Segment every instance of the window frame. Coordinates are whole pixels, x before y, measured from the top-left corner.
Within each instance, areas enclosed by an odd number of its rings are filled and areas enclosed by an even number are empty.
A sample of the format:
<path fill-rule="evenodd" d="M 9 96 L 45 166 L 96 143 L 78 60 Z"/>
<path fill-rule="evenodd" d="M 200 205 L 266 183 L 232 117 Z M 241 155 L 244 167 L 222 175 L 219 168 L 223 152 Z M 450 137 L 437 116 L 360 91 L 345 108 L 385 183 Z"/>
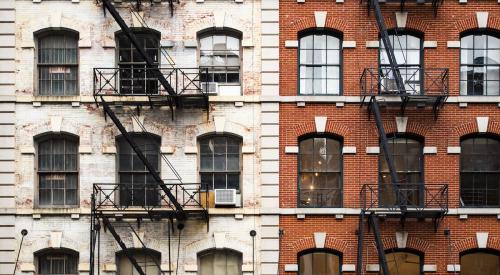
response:
<path fill-rule="evenodd" d="M 232 171 L 228 172 L 227 169 L 227 165 L 224 172 L 220 171 L 216 171 L 213 168 L 211 172 L 205 171 L 204 173 L 201 168 L 202 159 L 201 146 L 201 142 L 205 140 L 209 140 L 215 138 L 220 138 L 220 137 L 232 139 L 238 142 L 239 146 L 239 163 L 238 182 L 239 188 L 235 190 L 239 195 L 242 191 L 243 161 L 243 152 L 242 154 L 243 141 L 242 137 L 229 133 L 225 133 L 221 135 L 213 134 L 208 134 L 197 137 L 197 148 L 199 157 L 198 158 L 198 175 L 199 181 L 201 183 L 202 173 L 212 174 L 213 175 L 217 173 L 222 174 L 226 174 L 226 186 L 225 190 L 231 190 L 227 188 L 227 174 L 233 174 L 237 173 Z M 212 177 L 212 188 L 206 188 L 203 186 L 201 186 L 201 190 L 204 190 L 212 192 L 216 189 L 221 189 L 219 188 L 215 188 L 213 176 Z M 226 150 L 225 159 L 227 164 L 227 139 L 226 141 Z M 212 159 L 216 153 L 212 152 Z"/>
<path fill-rule="evenodd" d="M 474 65 L 470 65 L 462 63 L 462 45 L 461 43 L 460 48 L 458 63 L 459 85 L 458 90 L 459 96 L 500 96 L 500 90 L 498 95 L 493 95 L 485 94 L 479 95 L 473 94 L 469 95 L 466 88 L 466 94 L 461 94 L 461 89 L 462 81 L 468 82 L 466 80 L 462 80 L 462 66 L 469 67 L 481 67 L 486 68 L 490 66 L 494 67 L 495 65 L 499 70 L 500 74 L 500 60 L 498 65 L 490 64 Z M 460 41 L 465 37 L 470 36 L 481 35 L 485 35 L 495 37 L 500 39 L 500 31 L 494 29 L 480 28 L 481 29 L 476 29 L 463 32 L 460 35 Z M 470 50 L 475 51 L 474 42 L 474 37 L 473 40 L 473 48 L 464 48 Z M 500 75 L 498 82 L 500 88 Z M 489 50 L 487 48 L 483 50 Z M 483 82 L 487 82 L 485 79 Z M 500 50 L 500 47 L 497 49 Z"/>
<path fill-rule="evenodd" d="M 35 150 L 35 164 L 34 164 L 36 176 L 35 185 L 36 185 L 35 194 L 35 207 L 42 209 L 49 209 L 54 208 L 59 209 L 74 208 L 78 208 L 80 205 L 80 154 L 79 150 L 80 142 L 79 137 L 73 134 L 65 132 L 59 133 L 48 133 L 37 136 L 34 138 Z M 40 171 L 40 167 L 39 163 L 40 159 L 40 151 L 39 144 L 54 139 L 61 139 L 75 143 L 77 152 L 76 153 L 76 171 Z M 76 174 L 76 204 L 72 205 L 66 205 L 40 204 L 40 189 L 41 181 L 40 177 L 44 174 Z"/>
<path fill-rule="evenodd" d="M 197 274 L 201 274 L 201 266 L 202 268 L 201 259 L 202 257 L 219 252 L 223 252 L 226 257 L 226 263 L 227 261 L 227 255 L 229 254 L 233 254 L 238 257 L 239 262 L 236 264 L 239 264 L 238 269 L 239 267 L 239 275 L 242 275 L 243 273 L 242 267 L 243 263 L 243 253 L 239 251 L 233 249 L 227 248 L 220 249 L 214 248 L 210 248 L 212 249 L 208 249 L 198 252 L 196 256 L 197 258 L 197 263 L 198 267 Z M 227 263 L 226 266 L 227 268 Z"/>
<path fill-rule="evenodd" d="M 218 84 L 216 85 L 220 86 L 242 86 L 243 84 L 243 35 L 241 31 L 226 27 L 221 28 L 223 29 L 215 28 L 211 28 L 207 29 L 197 32 L 197 43 L 198 47 L 197 54 L 197 63 L 200 69 L 200 73 L 202 73 L 204 69 L 208 69 L 208 73 L 210 76 L 210 68 L 219 67 L 225 67 L 227 68 L 223 71 L 226 75 L 226 82 L 219 82 L 211 81 Z M 227 72 L 231 72 L 226 69 L 229 67 L 237 67 L 235 66 L 201 66 L 201 40 L 208 37 L 218 36 L 217 35 L 235 38 L 239 40 L 239 57 L 238 82 L 227 82 Z M 211 83 L 210 81 L 206 83 Z"/>
<path fill-rule="evenodd" d="M 144 255 L 150 257 L 154 263 L 156 259 L 158 261 L 153 264 L 159 269 L 158 271 L 158 275 L 162 275 L 163 273 L 159 267 L 157 265 L 157 264 L 161 264 L 161 253 L 155 250 L 148 248 L 130 248 L 126 251 L 130 253 L 135 257 L 138 254 Z M 120 250 L 115 253 L 116 273 L 121 275 L 123 271 L 120 271 L 121 261 L 122 257 L 127 260 L 130 261 L 127 257 L 124 250 Z M 143 268 L 144 267 L 140 265 L 142 264 L 139 260 L 138 264 Z M 147 269 L 145 272 L 144 268 L 143 270 L 147 275 Z M 132 266 L 132 267 L 135 271 L 135 267 Z M 133 271 L 132 274 L 134 273 Z"/>
<path fill-rule="evenodd" d="M 459 208 L 475 208 L 479 209 L 484 208 L 500 208 L 500 182 L 499 184 L 498 193 L 499 199 L 499 203 L 497 206 L 487 205 L 464 205 L 462 202 L 462 185 L 463 183 L 462 178 L 462 173 L 472 173 L 470 174 L 477 173 L 486 174 L 490 173 L 492 174 L 496 172 L 492 171 L 470 171 L 462 172 L 462 159 L 463 153 L 462 146 L 462 142 L 466 141 L 466 140 L 479 138 L 495 140 L 495 141 L 500 142 L 500 136 L 495 135 L 490 133 L 476 133 L 461 137 L 460 141 L 460 145 L 461 151 L 459 163 Z M 496 173 L 500 174 L 500 170 Z M 500 151 L 499 154 L 500 156 Z"/>
<path fill-rule="evenodd" d="M 419 257 L 419 275 L 424 275 L 423 266 L 424 268 L 425 261 L 424 263 L 425 257 L 425 253 L 419 251 L 414 249 L 408 248 L 394 248 L 392 249 L 388 249 L 384 251 L 384 253 L 386 257 L 386 262 L 387 260 L 387 255 L 393 253 L 407 253 L 415 255 Z M 381 272 L 383 272 L 381 268 L 380 267 L 379 275 L 384 274 Z"/>
<path fill-rule="evenodd" d="M 309 29 L 298 33 L 298 37 L 297 58 L 296 63 L 297 61 L 297 79 L 296 83 L 297 87 L 297 95 L 300 96 L 344 96 L 343 90 L 344 86 L 343 81 L 344 70 L 343 61 L 344 60 L 343 55 L 343 35 L 341 32 L 330 29 Z M 313 93 L 309 94 L 305 94 L 301 93 L 300 83 L 301 77 L 300 73 L 301 59 L 300 50 L 301 52 L 300 41 L 301 39 L 307 36 L 311 36 L 315 35 L 328 35 L 338 39 L 339 41 L 339 65 L 329 65 L 325 64 L 324 66 L 333 66 L 331 67 L 339 66 L 339 94 L 327 94 L 325 90 L 325 94 L 315 94 Z"/>
<path fill-rule="evenodd" d="M 60 97 L 69 97 L 80 96 L 80 54 L 79 41 L 80 37 L 79 32 L 68 28 L 54 28 L 50 27 L 52 28 L 48 28 L 34 32 L 34 46 L 35 44 L 34 53 L 34 83 L 34 94 L 37 96 L 43 96 L 47 97 L 51 96 Z M 64 36 L 65 38 L 72 37 L 76 40 L 76 64 L 40 64 L 39 56 L 40 46 L 40 41 L 44 38 L 51 36 Z M 43 67 L 74 67 L 76 71 L 76 80 L 75 78 L 76 85 L 75 90 L 75 94 L 66 94 L 66 90 L 64 90 L 62 95 L 55 95 L 51 93 L 49 94 L 41 94 L 40 91 L 41 87 L 40 82 L 40 68 Z"/>
<path fill-rule="evenodd" d="M 344 192 L 343 188 L 344 186 L 343 182 L 344 170 L 343 156 L 342 149 L 343 151 L 344 140 L 342 137 L 332 134 L 325 133 L 327 134 L 309 134 L 299 137 L 298 142 L 299 151 L 297 155 L 297 208 L 344 208 L 343 202 L 344 202 L 343 198 Z M 339 142 L 340 169 L 339 174 L 339 197 L 339 206 L 303 206 L 300 201 L 301 191 L 301 160 L 300 143 L 304 141 L 309 139 L 313 139 L 313 144 L 315 138 L 320 138 L 331 139 L 335 141 Z M 328 172 L 322 172 L 325 173 L 330 173 Z M 333 173 L 338 173 L 336 172 L 330 172 Z"/>
<path fill-rule="evenodd" d="M 420 55 L 418 68 L 420 69 L 419 75 L 420 83 L 419 81 L 420 88 L 420 92 L 416 95 L 422 95 L 426 92 L 424 91 L 425 85 L 425 79 L 423 70 L 425 70 L 425 58 L 424 56 L 425 50 L 423 45 L 425 40 L 424 33 L 415 30 L 403 28 L 393 28 L 388 30 L 388 36 L 403 35 L 417 37 L 420 41 L 419 46 L 419 55 Z M 383 67 L 390 68 L 390 64 L 388 65 L 383 65 L 381 61 L 382 53 L 382 48 L 386 49 L 381 40 L 381 34 L 379 33 L 378 41 L 379 43 L 378 51 L 377 68 L 379 73 Z M 404 64 L 400 66 L 412 68 L 417 66 Z M 379 84 L 378 90 L 382 93 L 381 80 Z M 407 51 L 408 49 L 406 46 L 405 50 Z M 394 45 L 392 45 L 392 46 L 394 50 Z M 406 56 L 406 60 L 408 59 Z"/>
<path fill-rule="evenodd" d="M 45 256 L 52 256 L 52 255 L 56 256 L 63 255 L 71 257 L 74 257 L 75 263 L 75 269 L 76 273 L 64 273 L 64 275 L 78 275 L 79 273 L 78 267 L 79 261 L 79 252 L 69 249 L 64 248 L 56 249 L 48 248 L 35 252 L 34 254 L 36 275 L 63 275 L 61 274 L 45 273 L 41 273 L 41 268 L 40 266 L 42 261 L 41 258 Z"/>
<path fill-rule="evenodd" d="M 300 272 L 301 268 L 300 263 L 300 259 L 301 257 L 309 254 L 318 253 L 324 253 L 333 255 L 337 257 L 338 257 L 339 263 L 339 268 L 338 266 L 339 271 L 339 275 L 343 274 L 342 268 L 343 262 L 343 255 L 344 254 L 339 251 L 327 248 L 314 248 L 310 249 L 304 250 L 298 253 L 297 254 L 297 264 L 298 268 L 297 275 L 302 275 Z"/>

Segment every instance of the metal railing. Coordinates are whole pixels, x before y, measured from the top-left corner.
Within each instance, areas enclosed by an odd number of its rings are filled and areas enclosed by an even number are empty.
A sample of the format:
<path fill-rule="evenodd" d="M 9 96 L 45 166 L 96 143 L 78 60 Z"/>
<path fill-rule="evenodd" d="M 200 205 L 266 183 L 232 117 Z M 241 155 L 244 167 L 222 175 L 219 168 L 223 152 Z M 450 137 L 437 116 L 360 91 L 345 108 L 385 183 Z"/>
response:
<path fill-rule="evenodd" d="M 97 183 L 93 185 L 93 193 L 95 200 L 94 210 L 127 211 L 127 209 L 151 211 L 156 209 L 161 210 L 163 209 L 175 211 L 175 207 L 169 200 L 164 191 L 156 184 L 141 184 L 135 185 L 120 183 Z M 176 198 L 180 205 L 184 208 L 197 208 L 201 210 L 206 209 L 202 201 L 202 197 L 208 203 L 208 192 L 204 192 L 201 183 L 193 183 L 171 184 L 167 183 L 166 186 Z"/>
<path fill-rule="evenodd" d="M 393 184 L 364 184 L 360 193 L 360 198 L 361 208 L 364 210 L 371 210 L 380 209 L 390 211 L 399 211 L 403 208 L 404 209 L 417 211 L 430 210 L 437 210 L 447 212 L 448 208 L 448 184 L 418 184 L 402 183 L 396 185 L 397 189 Z"/>
<path fill-rule="evenodd" d="M 174 90 L 177 96 L 188 95 L 192 96 L 195 95 L 207 96 L 207 89 L 208 82 L 203 81 L 202 76 L 208 74 L 208 69 L 204 68 L 161 68 L 163 67 L 152 68 L 145 65 L 129 65 L 131 66 L 116 68 L 93 68 L 93 96 L 169 96 L 156 75 L 158 69 Z"/>
<path fill-rule="evenodd" d="M 392 95 L 397 96 L 406 95 L 443 97 L 447 97 L 449 93 L 449 73 L 447 68 L 430 68 L 408 67 L 398 67 L 405 86 L 405 91 L 399 91 L 396 81 L 394 70 L 389 67 L 382 66 L 378 68 L 365 68 L 360 79 L 361 95 L 362 97 L 378 95 Z"/>

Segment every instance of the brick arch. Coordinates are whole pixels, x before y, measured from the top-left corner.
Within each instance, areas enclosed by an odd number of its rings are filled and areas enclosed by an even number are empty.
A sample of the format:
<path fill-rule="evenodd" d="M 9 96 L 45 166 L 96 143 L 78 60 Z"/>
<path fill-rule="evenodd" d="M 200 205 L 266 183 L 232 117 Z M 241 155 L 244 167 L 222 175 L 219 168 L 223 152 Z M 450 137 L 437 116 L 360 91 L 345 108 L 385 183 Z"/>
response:
<path fill-rule="evenodd" d="M 294 254 L 297 254 L 303 251 L 313 249 L 317 249 L 313 237 L 305 237 L 293 242 L 288 245 Z M 324 248 L 334 250 L 344 254 L 346 253 L 349 247 L 349 243 L 346 241 L 330 236 L 328 233 L 325 240 L 325 244 Z"/>
<path fill-rule="evenodd" d="M 471 122 L 467 122 L 456 126 L 449 130 L 448 135 L 448 146 L 460 146 L 460 138 L 464 136 L 474 134 L 479 134 L 476 121 Z M 487 132 L 488 133 L 500 136 L 500 121 L 489 121 L 488 125 Z"/>
<path fill-rule="evenodd" d="M 327 120 L 325 130 L 325 134 L 332 134 L 343 138 L 345 143 L 350 141 L 350 134 L 352 129 L 348 127 L 348 126 L 344 124 L 336 123 L 330 120 Z M 313 133 L 316 133 L 315 121 L 298 124 L 291 128 L 290 132 L 292 136 L 298 137 Z M 297 142 L 297 139 L 294 140 Z"/>
<path fill-rule="evenodd" d="M 425 21 L 419 18 L 414 16 L 410 16 L 410 14 L 408 14 L 406 25 L 404 29 L 407 30 L 419 32 L 423 34 L 425 34 L 425 33 L 429 26 L 429 24 Z M 397 28 L 396 20 L 395 19 L 395 14 L 394 16 L 390 16 L 386 17 L 385 18 L 384 20 L 388 29 L 392 29 Z"/>
<path fill-rule="evenodd" d="M 479 28 L 476 15 L 474 12 L 474 14 L 465 18 L 461 20 L 455 21 L 453 24 L 453 26 L 457 32 L 454 34 L 453 39 L 460 39 L 460 35 L 464 32 L 474 30 Z M 490 12 L 488 17 L 487 26 L 488 29 L 500 30 L 500 17 L 496 16 L 492 16 L 491 12 Z"/>
<path fill-rule="evenodd" d="M 427 127 L 422 123 L 412 121 L 408 120 L 407 125 L 405 133 L 407 134 L 419 136 L 423 138 L 425 138 L 426 135 L 429 130 L 429 127 Z M 385 131 L 388 134 L 393 134 L 398 133 L 397 131 L 397 127 L 395 119 L 391 121 L 384 121 L 384 125 Z"/>
<path fill-rule="evenodd" d="M 472 237 L 468 237 L 470 238 L 465 238 L 458 241 L 456 241 L 451 244 L 458 253 L 460 253 L 469 250 L 478 248 L 477 247 L 477 243 L 476 238 Z"/>
<path fill-rule="evenodd" d="M 413 237 L 408 236 L 406 245 L 406 249 L 408 249 L 424 253 L 427 251 L 430 246 L 430 243 L 424 239 Z M 386 250 L 391 249 L 398 249 L 397 242 L 395 237 L 386 237 L 382 239 L 382 241 Z M 373 245 L 375 246 L 375 244 L 373 241 Z"/>
<path fill-rule="evenodd" d="M 315 18 L 313 13 L 312 15 L 305 17 L 299 18 L 298 20 L 294 21 L 290 24 L 293 28 L 293 29 L 297 30 L 297 39 L 298 37 L 298 32 L 309 29 L 313 29 L 317 28 Z M 348 26 L 348 22 L 343 19 L 338 17 L 329 16 L 327 12 L 327 17 L 325 21 L 325 29 L 331 29 L 337 31 L 344 34 Z"/>
<path fill-rule="evenodd" d="M 488 239 L 487 246 L 488 248 L 493 249 L 499 251 L 500 251 L 500 237 L 489 237 Z"/>

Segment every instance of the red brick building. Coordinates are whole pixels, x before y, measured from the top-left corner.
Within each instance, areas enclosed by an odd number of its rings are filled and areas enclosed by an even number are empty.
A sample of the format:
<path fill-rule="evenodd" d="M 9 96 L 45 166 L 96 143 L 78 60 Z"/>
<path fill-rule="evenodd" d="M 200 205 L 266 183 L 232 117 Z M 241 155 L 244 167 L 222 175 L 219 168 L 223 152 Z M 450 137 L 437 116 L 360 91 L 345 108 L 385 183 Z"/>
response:
<path fill-rule="evenodd" d="M 406 1 L 403 8 L 398 1 L 384 1 L 380 6 L 399 73 L 395 71 L 376 20 L 376 11 L 365 1 L 348 0 L 344 1 L 281 0 L 279 6 L 280 110 L 280 239 L 279 274 L 376 274 L 383 269 L 384 262 L 391 274 L 500 274 L 500 70 L 500 5 L 498 1 Z M 389 154 L 394 163 L 392 171 L 385 156 L 373 108 L 380 109 Z M 405 96 L 400 96 L 397 79 L 402 80 Z M 360 212 L 366 214 L 360 227 Z M 377 249 L 386 251 L 381 259 Z"/>

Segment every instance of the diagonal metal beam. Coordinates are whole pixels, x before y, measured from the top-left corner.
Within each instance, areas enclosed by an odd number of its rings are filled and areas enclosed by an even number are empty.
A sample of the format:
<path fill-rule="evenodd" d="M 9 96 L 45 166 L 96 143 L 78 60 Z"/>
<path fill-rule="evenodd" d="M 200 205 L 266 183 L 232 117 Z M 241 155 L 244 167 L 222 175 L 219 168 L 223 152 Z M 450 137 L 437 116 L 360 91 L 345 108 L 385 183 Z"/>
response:
<path fill-rule="evenodd" d="M 379 261 L 382 267 L 383 274 L 386 275 L 390 275 L 385 254 L 385 250 L 383 244 L 380 234 L 380 231 L 378 227 L 377 217 L 372 213 L 373 214 L 370 214 L 368 219 L 369 221 L 370 226 L 373 230 L 376 246 L 378 253 L 379 257 Z"/>

